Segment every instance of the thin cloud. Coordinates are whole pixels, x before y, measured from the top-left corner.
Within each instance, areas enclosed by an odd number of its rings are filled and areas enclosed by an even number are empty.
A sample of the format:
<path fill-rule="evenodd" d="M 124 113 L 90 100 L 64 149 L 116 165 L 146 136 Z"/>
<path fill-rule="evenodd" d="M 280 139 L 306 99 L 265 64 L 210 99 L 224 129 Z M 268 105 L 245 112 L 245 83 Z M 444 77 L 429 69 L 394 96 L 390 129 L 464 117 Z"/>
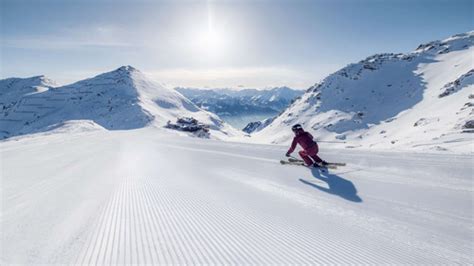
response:
<path fill-rule="evenodd" d="M 7 48 L 14 48 L 40 50 L 70 50 L 79 49 L 102 48 L 124 48 L 137 46 L 135 44 L 124 40 L 119 29 L 109 26 L 94 26 L 96 27 L 69 29 L 63 29 L 53 34 L 36 35 L 2 38 L 1 42 L 1 46 Z"/>
<path fill-rule="evenodd" d="M 249 87 L 258 88 L 278 86 L 288 86 L 299 89 L 303 89 L 307 88 L 337 68 L 333 66 L 318 71 L 306 69 L 300 69 L 284 66 L 270 66 L 268 67 L 252 67 L 230 68 L 194 69 L 183 68 L 171 69 L 166 69 L 151 71 L 144 71 L 147 75 L 160 82 L 167 84 L 169 86 L 214 87 Z"/>
<path fill-rule="evenodd" d="M 65 50 L 72 49 L 89 48 L 93 48 L 95 47 L 100 48 L 115 47 L 119 48 L 128 47 L 132 47 L 133 45 L 129 43 L 123 42 L 105 41 L 77 40 L 65 38 L 43 37 L 31 38 L 23 38 L 7 39 L 2 41 L 2 46 L 11 48 L 32 49 L 39 49 L 54 50 L 58 49 Z"/>

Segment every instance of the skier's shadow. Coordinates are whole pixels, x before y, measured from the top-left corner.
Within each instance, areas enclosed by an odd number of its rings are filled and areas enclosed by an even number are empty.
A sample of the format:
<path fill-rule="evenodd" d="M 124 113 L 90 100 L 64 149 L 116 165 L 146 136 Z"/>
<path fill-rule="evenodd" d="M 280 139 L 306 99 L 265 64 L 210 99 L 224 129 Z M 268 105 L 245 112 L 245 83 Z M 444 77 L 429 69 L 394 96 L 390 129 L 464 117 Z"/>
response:
<path fill-rule="evenodd" d="M 326 171 L 322 171 L 316 168 L 312 168 L 312 173 L 314 177 L 327 183 L 329 188 L 324 187 L 306 180 L 300 179 L 299 178 L 300 182 L 330 194 L 336 195 L 353 202 L 362 202 L 362 200 L 357 194 L 357 190 L 352 182 L 339 176 L 335 174 L 332 174 Z"/>

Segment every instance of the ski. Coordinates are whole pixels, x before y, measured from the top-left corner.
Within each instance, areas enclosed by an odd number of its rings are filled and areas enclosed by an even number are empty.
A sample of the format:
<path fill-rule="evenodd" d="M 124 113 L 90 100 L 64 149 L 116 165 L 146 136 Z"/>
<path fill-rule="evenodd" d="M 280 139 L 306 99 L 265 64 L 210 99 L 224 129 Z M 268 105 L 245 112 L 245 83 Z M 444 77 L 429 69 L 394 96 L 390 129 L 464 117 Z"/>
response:
<path fill-rule="evenodd" d="M 304 162 L 305 161 L 295 160 L 287 160 L 289 161 L 284 160 L 280 160 L 280 163 L 284 165 L 297 165 L 306 167 L 310 168 L 313 166 L 308 167 Z M 337 166 L 335 165 L 325 165 L 327 166 L 323 166 L 315 167 L 322 170 L 329 169 L 337 169 Z"/>
<path fill-rule="evenodd" d="M 332 162 L 328 162 L 329 165 L 340 166 L 346 166 L 346 163 Z"/>
<path fill-rule="evenodd" d="M 291 157 L 287 159 L 289 160 L 287 161 L 292 162 L 299 162 L 304 163 L 304 161 L 303 160 Z"/>
<path fill-rule="evenodd" d="M 305 162 L 292 161 L 280 160 L 280 163 L 283 164 L 295 165 L 306 166 L 304 163 Z"/>
<path fill-rule="evenodd" d="M 328 162 L 328 166 L 346 166 L 346 163 L 332 162 Z M 296 158 L 290 158 L 292 157 L 288 158 L 288 161 L 291 162 L 297 162 L 304 163 L 304 161 Z"/>

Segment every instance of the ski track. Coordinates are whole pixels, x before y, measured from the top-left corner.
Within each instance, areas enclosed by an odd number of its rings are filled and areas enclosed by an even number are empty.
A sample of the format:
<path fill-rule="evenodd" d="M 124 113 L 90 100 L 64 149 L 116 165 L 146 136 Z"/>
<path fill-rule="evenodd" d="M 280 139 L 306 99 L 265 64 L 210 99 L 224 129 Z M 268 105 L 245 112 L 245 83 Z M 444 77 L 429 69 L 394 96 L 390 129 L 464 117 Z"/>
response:
<path fill-rule="evenodd" d="M 8 182 L 3 197 L 2 225 L 5 231 L 1 242 L 13 245 L 4 245 L 1 261 L 6 263 L 101 265 L 134 264 L 165 265 L 173 264 L 214 265 L 297 264 L 301 265 L 322 264 L 470 264 L 474 262 L 472 256 L 472 214 L 463 215 L 451 210 L 441 210 L 422 202 L 412 202 L 399 198 L 384 197 L 383 189 L 392 186 L 402 186 L 421 191 L 431 188 L 427 193 L 463 191 L 472 197 L 472 187 L 462 187 L 473 183 L 463 176 L 457 176 L 456 183 L 443 186 L 437 179 L 409 181 L 410 177 L 402 173 L 376 178 L 387 166 L 382 165 L 369 169 L 347 155 L 348 166 L 331 172 L 353 182 L 363 202 L 357 203 L 348 201 L 335 194 L 324 193 L 301 183 L 298 179 L 327 188 L 326 182 L 313 177 L 306 168 L 280 165 L 276 157 L 286 151 L 284 147 L 205 141 L 161 141 L 156 137 L 135 137 L 127 141 L 119 141 L 124 133 L 117 136 L 98 145 L 88 145 L 89 152 L 79 164 L 66 164 L 63 169 L 52 168 L 32 178 L 22 172 L 17 185 L 13 178 L 18 162 L 24 157 L 9 146 L 4 158 Z M 75 191 L 74 197 L 64 198 L 65 203 L 56 206 L 50 202 L 61 201 L 68 191 Z M 368 163 L 375 164 L 386 156 L 367 156 Z M 452 235 L 436 229 L 455 227 L 458 233 Z M 76 173 L 95 164 L 99 159 L 102 163 L 89 172 Z M 107 148 L 103 159 L 90 155 Z M 344 156 L 328 153 L 328 157 L 344 160 Z M 32 233 L 31 242 L 18 240 Z M 467 240 L 459 238 L 460 233 L 470 235 Z M 61 208 L 71 209 L 73 214 L 61 212 Z M 33 151 L 37 152 L 43 145 L 34 145 Z M 71 144 L 58 141 L 58 147 Z M 28 184 L 25 190 L 20 189 L 22 184 Z M 429 165 L 429 158 L 421 161 Z M 50 222 L 50 227 L 41 227 Z M 48 176 L 48 171 L 56 173 Z M 370 189 L 376 184 L 378 189 Z"/>
<path fill-rule="evenodd" d="M 326 216 L 331 214 L 347 218 L 351 216 L 351 221 L 355 222 L 350 226 L 360 228 L 362 233 L 370 231 L 375 232 L 380 236 L 384 236 L 387 240 L 397 236 L 392 233 L 396 228 L 389 222 L 379 219 L 377 221 L 370 217 L 370 224 L 369 222 L 369 217 L 364 217 L 365 213 L 359 213 L 350 215 L 345 211 L 341 209 L 336 209 L 332 208 L 332 211 L 324 211 L 331 207 L 325 199 L 314 199 L 310 194 L 304 193 L 290 187 L 282 186 L 274 182 L 263 181 L 255 179 L 251 181 L 245 181 L 246 185 L 252 186 L 262 191 L 276 194 L 282 196 L 287 199 L 298 202 L 299 205 L 316 210 L 323 210 Z M 450 251 L 444 249 L 438 250 L 436 246 L 427 245 L 423 246 L 423 243 L 412 243 L 417 241 L 413 238 L 410 242 L 402 243 L 414 249 L 420 249 L 420 251 L 427 252 L 433 257 L 439 256 L 437 252 L 441 251 L 445 253 Z M 397 261 L 403 261 L 403 254 L 409 251 L 401 247 L 397 249 L 402 253 L 397 255 Z M 385 256 L 392 256 L 394 255 L 389 253 L 397 253 L 393 246 L 390 249 L 384 250 L 388 254 Z M 397 221 L 397 226 L 406 226 L 405 230 L 410 227 L 405 225 L 403 221 Z M 349 250 L 357 250 L 358 248 L 350 245 Z M 236 178 L 235 182 L 241 182 L 242 178 Z M 394 205 L 401 204 L 398 202 L 390 202 Z M 334 226 L 338 224 L 333 224 L 331 231 L 334 231 Z M 351 230 L 350 234 L 355 234 L 355 232 Z M 347 243 L 341 245 L 348 247 Z M 407 263 L 413 263 L 416 261 L 410 261 Z M 463 252 L 467 252 L 469 250 L 462 250 Z M 328 242 L 326 238 L 324 242 Z M 364 264 L 368 262 L 360 262 Z M 343 228 L 340 228 L 342 233 Z"/>

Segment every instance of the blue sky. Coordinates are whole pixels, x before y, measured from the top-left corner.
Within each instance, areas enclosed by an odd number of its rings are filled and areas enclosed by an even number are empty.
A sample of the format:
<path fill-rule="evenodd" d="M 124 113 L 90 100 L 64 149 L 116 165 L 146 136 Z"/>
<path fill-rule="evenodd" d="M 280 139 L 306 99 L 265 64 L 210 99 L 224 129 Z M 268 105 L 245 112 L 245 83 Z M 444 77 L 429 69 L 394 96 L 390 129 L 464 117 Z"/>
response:
<path fill-rule="evenodd" d="M 34 0 L 1 0 L 1 77 L 24 77 L 43 74 L 64 84 L 114 69 L 122 65 L 132 65 L 159 81 L 172 86 L 217 87 L 258 87 L 287 85 L 301 89 L 306 88 L 343 66 L 379 52 L 408 52 L 414 50 L 418 44 L 448 37 L 453 34 L 474 30 L 474 1 L 452 0 L 392 0 L 382 1 L 378 0 L 248 1 L 175 1 Z"/>

